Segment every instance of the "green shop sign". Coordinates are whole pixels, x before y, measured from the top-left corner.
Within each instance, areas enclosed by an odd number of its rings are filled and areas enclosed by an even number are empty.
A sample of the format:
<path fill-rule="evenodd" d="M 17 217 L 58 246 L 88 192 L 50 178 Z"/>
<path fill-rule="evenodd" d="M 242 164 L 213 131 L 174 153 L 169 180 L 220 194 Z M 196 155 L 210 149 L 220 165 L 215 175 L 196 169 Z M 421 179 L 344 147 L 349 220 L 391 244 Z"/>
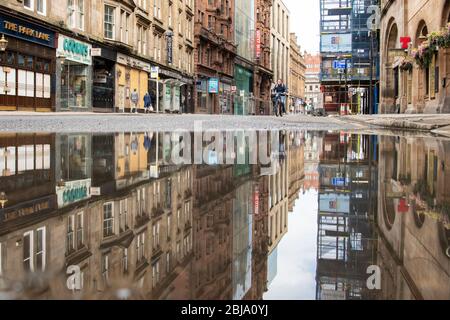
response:
<path fill-rule="evenodd" d="M 58 186 L 56 189 L 57 199 L 58 203 L 58 207 L 61 208 L 80 201 L 85 200 L 90 198 L 91 194 L 91 179 L 85 179 L 87 180 L 71 181 L 67 181 L 64 186 Z"/>
<path fill-rule="evenodd" d="M 74 54 L 85 56 L 89 55 L 89 49 L 87 45 L 76 41 L 72 39 L 67 39 L 67 37 L 64 41 L 63 45 L 64 51 L 70 52 Z"/>
<path fill-rule="evenodd" d="M 91 55 L 92 45 L 63 35 L 59 35 L 58 44 L 57 55 L 63 57 L 67 60 L 75 62 L 82 64 L 91 65 L 92 63 L 92 59 Z"/>

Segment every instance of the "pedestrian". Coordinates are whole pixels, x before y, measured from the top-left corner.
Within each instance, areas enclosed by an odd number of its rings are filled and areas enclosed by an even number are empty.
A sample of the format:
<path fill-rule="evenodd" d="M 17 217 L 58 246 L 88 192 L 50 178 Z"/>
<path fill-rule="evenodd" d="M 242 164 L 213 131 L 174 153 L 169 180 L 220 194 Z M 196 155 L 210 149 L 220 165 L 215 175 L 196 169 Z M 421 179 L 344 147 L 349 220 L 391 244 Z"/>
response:
<path fill-rule="evenodd" d="M 131 100 L 132 104 L 131 109 L 131 113 L 133 113 L 133 109 L 135 109 L 135 113 L 138 113 L 137 108 L 138 108 L 139 98 L 139 93 L 138 93 L 136 88 L 135 88 L 131 95 Z"/>
<path fill-rule="evenodd" d="M 149 113 L 151 111 L 152 107 L 152 100 L 150 95 L 147 91 L 143 99 L 144 101 L 144 105 L 145 113 Z"/>

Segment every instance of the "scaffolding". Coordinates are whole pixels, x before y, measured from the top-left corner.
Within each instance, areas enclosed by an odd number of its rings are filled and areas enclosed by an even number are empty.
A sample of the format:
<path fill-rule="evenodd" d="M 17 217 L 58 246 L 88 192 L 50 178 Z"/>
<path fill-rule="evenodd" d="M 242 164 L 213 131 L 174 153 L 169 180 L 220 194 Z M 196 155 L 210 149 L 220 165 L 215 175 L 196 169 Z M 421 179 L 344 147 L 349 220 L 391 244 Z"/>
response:
<path fill-rule="evenodd" d="M 322 56 L 321 73 L 322 92 L 324 93 L 325 108 L 328 112 L 345 114 L 354 113 L 368 113 L 370 101 L 378 101 L 378 84 L 379 74 L 378 59 L 374 53 L 378 52 L 378 35 L 370 33 L 367 24 L 372 14 L 366 9 L 372 5 L 378 5 L 379 0 L 320 0 L 321 56 Z M 373 94 L 369 94 L 372 82 L 374 89 Z"/>

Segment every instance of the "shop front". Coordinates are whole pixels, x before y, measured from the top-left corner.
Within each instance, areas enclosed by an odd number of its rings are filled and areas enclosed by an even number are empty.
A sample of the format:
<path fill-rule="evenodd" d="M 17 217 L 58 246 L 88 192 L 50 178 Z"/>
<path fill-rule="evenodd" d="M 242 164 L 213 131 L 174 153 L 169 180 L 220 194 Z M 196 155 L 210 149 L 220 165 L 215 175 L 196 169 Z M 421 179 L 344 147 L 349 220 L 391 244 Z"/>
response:
<path fill-rule="evenodd" d="M 160 67 L 159 70 L 160 81 L 159 85 L 160 101 L 160 111 L 171 113 L 187 113 L 192 111 L 192 105 L 193 79 L 171 70 Z M 152 96 L 156 96 L 156 79 L 150 79 L 150 88 Z"/>
<path fill-rule="evenodd" d="M 116 109 L 117 112 L 129 112 L 133 106 L 131 99 L 132 92 L 136 91 L 139 97 L 137 107 L 137 112 L 144 112 L 144 103 L 143 99 L 145 95 L 149 90 L 149 75 L 151 71 L 151 67 L 150 64 L 141 60 L 119 53 L 117 54 L 116 77 L 116 93 L 115 91 Z"/>
<path fill-rule="evenodd" d="M 220 83 L 219 84 L 219 112 L 222 114 L 232 114 L 233 112 L 232 105 L 233 107 L 233 101 L 232 80 L 230 79 L 221 79 Z"/>
<path fill-rule="evenodd" d="M 92 45 L 64 35 L 59 35 L 58 39 L 57 60 L 60 67 L 56 68 L 57 84 L 57 111 L 74 111 L 81 112 L 92 111 L 92 60 L 91 53 Z"/>
<path fill-rule="evenodd" d="M 93 65 L 93 81 L 92 98 L 93 110 L 96 112 L 114 112 L 115 100 L 115 83 L 117 52 L 106 47 L 97 45 L 92 49 Z"/>
<path fill-rule="evenodd" d="M 54 74 L 56 64 L 55 60 L 56 40 L 56 36 L 55 32 L 36 24 L 14 17 L 0 13 L 0 34 L 4 34 L 7 41 L 8 41 L 6 51 L 0 53 L 0 110 L 13 111 L 55 111 L 55 104 Z"/>
<path fill-rule="evenodd" d="M 254 109 L 253 86 L 253 72 L 239 65 L 236 65 L 235 70 L 235 77 L 237 92 L 235 99 L 234 114 L 237 115 L 245 115 L 254 114 Z"/>

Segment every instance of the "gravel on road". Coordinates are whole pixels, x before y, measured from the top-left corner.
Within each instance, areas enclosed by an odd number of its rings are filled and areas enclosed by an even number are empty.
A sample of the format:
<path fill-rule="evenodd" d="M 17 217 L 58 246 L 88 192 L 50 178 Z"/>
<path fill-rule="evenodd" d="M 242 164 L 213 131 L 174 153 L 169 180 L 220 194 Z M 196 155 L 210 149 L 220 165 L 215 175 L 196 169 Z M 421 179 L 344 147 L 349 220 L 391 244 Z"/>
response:
<path fill-rule="evenodd" d="M 0 132 L 124 132 L 169 131 L 180 130 L 191 131 L 195 129 L 210 130 L 310 130 L 359 130 L 367 127 L 352 121 L 344 121 L 337 117 L 316 117 L 301 115 L 291 115 L 280 118 L 269 116 L 244 116 L 222 115 L 193 115 L 187 114 L 183 115 L 153 114 L 149 115 L 137 114 L 61 113 L 0 113 Z"/>

